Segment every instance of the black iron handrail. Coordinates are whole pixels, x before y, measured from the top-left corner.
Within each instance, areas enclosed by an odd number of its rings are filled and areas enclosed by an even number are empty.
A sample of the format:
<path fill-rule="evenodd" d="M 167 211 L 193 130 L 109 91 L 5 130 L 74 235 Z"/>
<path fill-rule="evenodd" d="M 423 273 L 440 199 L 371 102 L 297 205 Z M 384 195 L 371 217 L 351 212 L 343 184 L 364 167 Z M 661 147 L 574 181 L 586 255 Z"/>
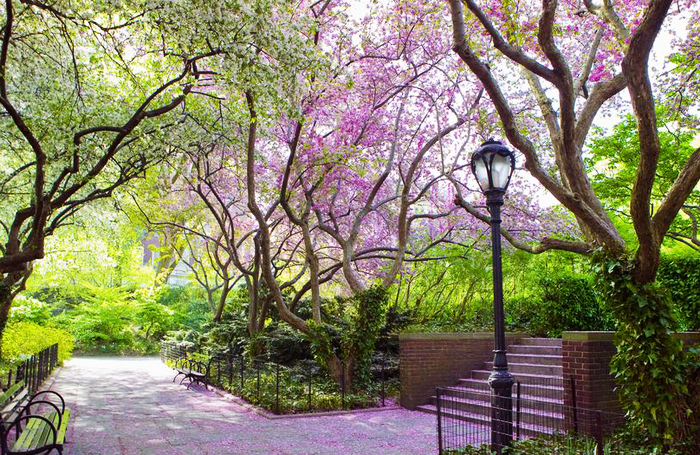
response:
<path fill-rule="evenodd" d="M 4 390 L 6 390 L 14 384 L 21 381 L 25 381 L 25 385 L 31 393 L 38 390 L 43 382 L 50 376 L 58 364 L 58 344 L 54 344 L 30 356 L 25 360 L 14 367 L 9 368 L 7 379 L 5 382 Z"/>
<path fill-rule="evenodd" d="M 321 378 L 329 379 L 322 369 L 314 365 L 304 370 L 261 359 L 250 360 L 243 356 L 231 351 L 212 355 L 190 352 L 183 346 L 170 342 L 162 342 L 160 354 L 162 362 L 173 364 L 179 359 L 193 357 L 206 358 L 210 368 L 208 382 L 242 396 L 246 395 L 246 389 L 253 392 L 247 394 L 248 398 L 254 398 L 259 404 L 263 386 L 261 379 L 261 372 L 272 372 L 274 379 L 274 389 L 269 391 L 274 393 L 274 404 L 270 410 L 277 414 L 282 414 L 281 403 L 287 388 L 281 386 L 284 381 L 303 384 L 304 392 L 306 399 L 306 411 L 311 411 L 313 407 L 313 394 L 314 380 Z M 383 355 L 378 365 L 381 390 L 376 399 L 380 407 L 386 407 L 386 380 L 384 371 L 386 360 Z M 343 379 L 335 392 L 340 393 L 341 409 L 347 409 L 346 394 L 349 390 Z"/>

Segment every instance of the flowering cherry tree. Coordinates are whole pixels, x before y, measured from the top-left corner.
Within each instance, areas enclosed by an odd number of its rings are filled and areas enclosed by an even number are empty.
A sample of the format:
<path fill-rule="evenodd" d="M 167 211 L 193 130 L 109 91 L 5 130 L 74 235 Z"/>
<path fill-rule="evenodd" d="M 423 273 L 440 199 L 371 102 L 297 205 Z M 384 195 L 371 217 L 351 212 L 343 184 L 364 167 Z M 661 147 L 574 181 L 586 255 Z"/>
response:
<path fill-rule="evenodd" d="M 670 337 L 673 326 L 668 303 L 653 285 L 659 265 L 662 242 L 679 211 L 700 180 L 700 149 L 696 149 L 684 164 L 664 198 L 652 213 L 652 191 L 659 159 L 660 145 L 656 114 L 659 98 L 655 96 L 649 74 L 649 55 L 662 28 L 673 26 L 673 17 L 685 8 L 697 9 L 697 2 L 678 2 L 678 8 L 672 8 L 673 0 L 607 2 L 545 0 L 540 3 L 485 2 L 450 0 L 454 51 L 482 84 L 496 110 L 508 141 L 522 153 L 528 172 L 575 216 L 584 238 L 579 241 L 543 240 L 537 247 L 525 246 L 531 252 L 559 249 L 588 254 L 599 249 L 598 266 L 602 289 L 619 319 L 618 350 L 613 366 L 629 399 L 625 400 L 628 410 L 656 441 L 671 437 L 679 415 L 690 410 L 683 397 L 687 387 L 682 380 L 682 346 Z M 628 92 L 640 142 L 639 162 L 630 200 L 630 214 L 639 247 L 634 251 L 626 244 L 593 188 L 583 159 L 587 139 L 595 116 L 623 90 Z M 525 102 L 537 106 L 545 130 L 529 127 L 513 106 Z M 530 92 L 515 89 L 511 82 L 518 73 L 527 84 Z M 458 203 L 472 213 L 476 211 L 461 198 Z M 688 37 L 691 43 L 698 36 L 691 31 Z M 502 68 L 510 69 L 506 76 Z"/>

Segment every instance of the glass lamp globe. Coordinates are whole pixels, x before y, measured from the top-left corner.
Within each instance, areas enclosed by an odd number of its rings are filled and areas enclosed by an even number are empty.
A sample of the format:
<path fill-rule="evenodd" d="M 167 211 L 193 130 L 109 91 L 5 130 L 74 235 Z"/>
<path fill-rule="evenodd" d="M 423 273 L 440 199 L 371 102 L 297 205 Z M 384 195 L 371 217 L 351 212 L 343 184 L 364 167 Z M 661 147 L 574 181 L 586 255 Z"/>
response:
<path fill-rule="evenodd" d="M 513 152 L 504 146 L 501 142 L 489 139 L 472 155 L 471 164 L 472 171 L 476 178 L 479 185 L 484 193 L 491 190 L 498 190 L 504 192 L 507 188 L 513 172 L 515 168 L 515 157 Z"/>

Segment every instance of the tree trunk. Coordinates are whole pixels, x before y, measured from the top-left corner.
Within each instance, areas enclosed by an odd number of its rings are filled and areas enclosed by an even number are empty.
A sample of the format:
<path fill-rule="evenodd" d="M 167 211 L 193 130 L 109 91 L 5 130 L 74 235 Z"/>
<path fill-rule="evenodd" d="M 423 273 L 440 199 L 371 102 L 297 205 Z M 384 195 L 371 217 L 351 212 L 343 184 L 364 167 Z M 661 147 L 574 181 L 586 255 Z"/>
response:
<path fill-rule="evenodd" d="M 9 312 L 12 305 L 13 297 L 10 284 L 9 285 L 4 282 L 0 282 L 0 359 L 2 355 L 2 345 L 4 330 L 9 316 Z"/>
<path fill-rule="evenodd" d="M 219 300 L 217 309 L 214 317 L 212 322 L 219 323 L 222 317 L 226 302 L 227 297 L 230 291 L 230 286 L 229 281 L 230 280 L 226 279 L 223 284 L 221 294 Z"/>
<path fill-rule="evenodd" d="M 341 387 L 344 385 L 346 392 L 353 390 L 354 372 L 354 360 L 352 357 L 346 358 L 344 361 L 333 355 L 327 362 L 330 375 L 337 383 Z"/>
<path fill-rule="evenodd" d="M 2 355 L 2 337 L 9 317 L 9 313 L 15 296 L 24 289 L 27 280 L 32 273 L 33 267 L 30 265 L 25 271 L 6 274 L 0 282 L 0 359 Z"/>
<path fill-rule="evenodd" d="M 698 410 L 692 410 L 691 398 L 688 394 L 689 378 L 687 374 L 688 362 L 681 341 L 672 335 L 677 329 L 672 312 L 672 305 L 666 294 L 652 282 L 637 280 L 637 269 L 640 263 L 612 257 L 598 263 L 597 284 L 601 295 L 611 309 L 618 324 L 615 341 L 617 351 L 611 362 L 611 370 L 621 387 L 619 391 L 624 408 L 632 417 L 631 422 L 637 426 L 642 423 L 651 443 L 661 446 L 673 435 L 678 433 L 680 423 Z"/>

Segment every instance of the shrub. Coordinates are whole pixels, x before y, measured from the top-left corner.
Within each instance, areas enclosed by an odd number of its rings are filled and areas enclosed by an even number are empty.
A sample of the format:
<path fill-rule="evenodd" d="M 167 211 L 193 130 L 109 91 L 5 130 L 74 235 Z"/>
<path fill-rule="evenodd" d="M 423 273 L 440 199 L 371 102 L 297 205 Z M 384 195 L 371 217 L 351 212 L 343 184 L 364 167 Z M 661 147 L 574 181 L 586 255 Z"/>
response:
<path fill-rule="evenodd" d="M 658 271 L 657 281 L 660 287 L 670 295 L 676 317 L 682 330 L 695 330 L 700 329 L 700 258 L 692 256 L 686 256 L 678 257 L 672 256 L 663 258 Z"/>
<path fill-rule="evenodd" d="M 15 298 L 9 315 L 8 324 L 23 322 L 33 322 L 39 324 L 46 323 L 51 316 L 51 309 L 50 305 L 32 297 L 25 296 L 20 294 Z"/>
<path fill-rule="evenodd" d="M 96 350 L 109 352 L 118 352 L 134 348 L 135 342 L 134 333 L 131 327 L 136 311 L 136 307 L 122 300 L 116 299 L 96 302 L 86 302 L 71 312 L 62 314 L 60 320 L 65 320 L 70 330 L 75 336 L 79 348 L 83 350 Z"/>
<path fill-rule="evenodd" d="M 609 312 L 602 307 L 594 291 L 592 283 L 587 276 L 575 275 L 559 275 L 561 276 L 546 277 L 539 280 L 539 294 L 519 310 L 531 312 L 530 320 L 524 325 L 530 333 L 537 336 L 559 337 L 565 331 L 610 330 L 614 329 L 614 322 Z"/>
<path fill-rule="evenodd" d="M 38 324 L 30 322 L 21 322 L 17 323 L 8 324 L 3 334 L 3 349 L 2 351 L 3 359 L 12 362 L 20 360 L 28 356 L 36 353 L 58 342 L 58 359 L 60 363 L 70 358 L 74 347 L 74 337 L 68 332 L 58 328 L 42 326 Z"/>
<path fill-rule="evenodd" d="M 502 450 L 502 455 L 550 455 L 554 454 L 569 455 L 587 455 L 597 453 L 597 444 L 593 438 L 571 433 L 556 433 L 556 434 L 515 441 L 511 446 Z M 661 455 L 661 452 L 656 451 L 634 441 L 627 434 L 617 434 L 605 441 L 603 447 L 603 455 L 651 455 L 656 454 Z M 478 447 L 468 446 L 462 448 L 445 451 L 449 455 L 494 455 L 487 443 Z M 684 447 L 671 448 L 663 452 L 664 455 L 679 455 L 685 453 L 696 453 L 694 452 L 684 452 Z"/>

